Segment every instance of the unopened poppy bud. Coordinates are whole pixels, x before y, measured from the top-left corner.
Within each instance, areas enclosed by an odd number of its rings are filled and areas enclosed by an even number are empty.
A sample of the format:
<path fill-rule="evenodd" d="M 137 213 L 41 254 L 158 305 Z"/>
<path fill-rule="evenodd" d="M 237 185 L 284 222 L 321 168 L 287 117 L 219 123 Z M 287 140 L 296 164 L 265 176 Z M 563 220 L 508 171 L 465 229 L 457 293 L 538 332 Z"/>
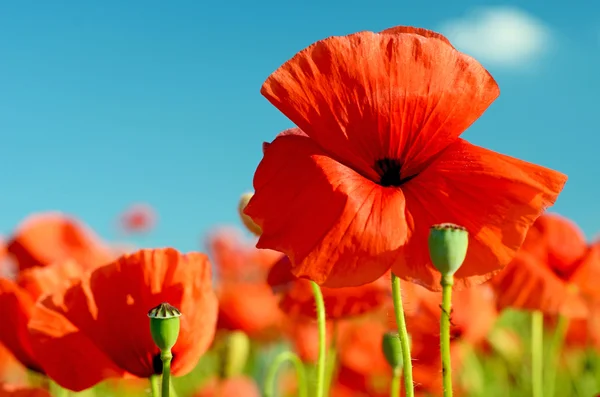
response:
<path fill-rule="evenodd" d="M 181 312 L 176 308 L 167 303 L 162 303 L 149 311 L 148 316 L 150 319 L 150 326 L 151 334 L 155 344 L 158 346 L 161 352 L 170 351 L 175 344 L 178 338 L 180 329 L 180 320 Z"/>
<path fill-rule="evenodd" d="M 398 334 L 393 332 L 388 332 L 383 335 L 382 342 L 382 349 L 387 362 L 391 367 L 395 370 L 402 368 L 403 364 L 402 355 L 402 351 L 400 339 Z"/>
<path fill-rule="evenodd" d="M 449 223 L 442 223 L 444 224 L 434 225 L 430 228 L 429 241 L 428 239 L 430 256 L 431 260 L 438 271 L 444 276 L 452 276 L 460 267 L 463 263 L 467 254 L 468 242 L 468 231 L 464 227 Z"/>
<path fill-rule="evenodd" d="M 221 376 L 224 378 L 229 378 L 234 377 L 240 374 L 244 371 L 248 358 L 250 350 L 250 341 L 247 335 L 241 331 L 233 331 L 225 339 L 223 344 L 221 353 L 222 365 L 222 371 Z"/>
<path fill-rule="evenodd" d="M 238 207 L 238 211 L 242 221 L 248 230 L 257 236 L 259 236 L 262 234 L 262 230 L 249 216 L 244 213 L 244 210 L 248 204 L 251 198 L 253 197 L 254 193 L 246 193 L 241 196 Z"/>

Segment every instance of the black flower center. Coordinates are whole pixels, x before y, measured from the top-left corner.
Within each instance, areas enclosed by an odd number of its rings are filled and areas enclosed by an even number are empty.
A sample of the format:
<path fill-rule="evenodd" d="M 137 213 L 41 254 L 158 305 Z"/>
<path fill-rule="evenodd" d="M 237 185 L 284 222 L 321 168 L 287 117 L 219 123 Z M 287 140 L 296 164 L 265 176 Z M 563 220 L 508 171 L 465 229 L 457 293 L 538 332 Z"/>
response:
<path fill-rule="evenodd" d="M 412 179 L 415 175 L 406 177 L 402 177 L 401 172 L 402 165 L 400 161 L 396 159 L 386 158 L 382 158 L 384 159 L 376 160 L 374 168 L 380 178 L 379 185 L 386 187 L 398 187 Z"/>

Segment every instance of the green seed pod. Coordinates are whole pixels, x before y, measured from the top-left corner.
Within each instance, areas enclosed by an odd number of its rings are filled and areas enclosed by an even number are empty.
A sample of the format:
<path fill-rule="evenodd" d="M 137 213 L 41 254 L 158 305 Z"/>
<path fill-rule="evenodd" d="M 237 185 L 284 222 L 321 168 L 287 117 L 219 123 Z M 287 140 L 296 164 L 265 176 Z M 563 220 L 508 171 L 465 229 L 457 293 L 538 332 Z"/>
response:
<path fill-rule="evenodd" d="M 438 271 L 444 276 L 452 276 L 460 267 L 463 263 L 467 253 L 469 236 L 467 231 L 464 227 L 449 223 L 435 225 L 431 226 L 428 243 L 431 261 Z"/>
<path fill-rule="evenodd" d="M 155 344 L 157 345 L 162 352 L 166 351 L 170 351 L 175 344 L 178 338 L 180 329 L 180 318 L 181 314 L 179 310 L 167 303 L 162 303 L 149 311 L 148 316 L 150 319 L 150 326 L 151 334 Z"/>
<path fill-rule="evenodd" d="M 241 219 L 243 223 L 250 232 L 259 237 L 262 233 L 262 230 L 249 216 L 244 213 L 244 210 L 253 196 L 253 193 L 246 193 L 241 196 L 238 207 L 238 211 Z"/>
<path fill-rule="evenodd" d="M 398 334 L 393 332 L 388 332 L 383 335 L 382 342 L 382 349 L 387 362 L 393 369 L 397 369 L 402 368 L 403 364 L 402 355 L 402 351 L 400 339 Z"/>
<path fill-rule="evenodd" d="M 250 340 L 244 332 L 240 331 L 233 331 L 226 336 L 220 349 L 221 361 L 221 378 L 230 378 L 239 375 L 244 371 L 250 352 Z"/>

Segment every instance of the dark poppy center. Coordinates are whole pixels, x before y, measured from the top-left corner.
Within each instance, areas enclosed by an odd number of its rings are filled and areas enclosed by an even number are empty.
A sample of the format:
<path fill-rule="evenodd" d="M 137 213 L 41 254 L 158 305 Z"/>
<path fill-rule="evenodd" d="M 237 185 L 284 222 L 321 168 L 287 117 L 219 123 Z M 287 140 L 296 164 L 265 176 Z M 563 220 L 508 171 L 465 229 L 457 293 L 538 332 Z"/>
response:
<path fill-rule="evenodd" d="M 376 171 L 380 178 L 378 184 L 384 187 L 398 187 L 415 177 L 414 176 L 402 177 L 401 172 L 402 164 L 398 159 L 384 158 L 383 159 L 377 160 L 374 167 Z"/>

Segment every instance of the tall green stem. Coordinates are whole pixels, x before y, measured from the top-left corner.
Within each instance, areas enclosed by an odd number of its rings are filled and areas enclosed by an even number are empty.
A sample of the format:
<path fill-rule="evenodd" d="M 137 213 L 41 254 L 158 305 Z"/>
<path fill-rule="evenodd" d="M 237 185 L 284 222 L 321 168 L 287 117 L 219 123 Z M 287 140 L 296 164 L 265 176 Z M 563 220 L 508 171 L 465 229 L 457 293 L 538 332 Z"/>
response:
<path fill-rule="evenodd" d="M 532 312 L 531 334 L 532 372 L 532 397 L 544 397 L 543 390 L 543 314 L 540 310 Z"/>
<path fill-rule="evenodd" d="M 316 305 L 317 319 L 318 323 L 319 345 L 319 352 L 317 366 L 317 377 L 315 397 L 324 397 L 325 389 L 326 359 L 326 352 L 327 348 L 326 341 L 326 317 L 324 301 L 319 285 L 311 281 L 312 288 Z"/>
<path fill-rule="evenodd" d="M 569 324 L 569 319 L 563 315 L 559 315 L 558 321 L 551 344 L 551 349 L 550 351 L 552 363 L 547 374 L 547 397 L 553 397 L 555 392 L 556 378 L 557 368 L 559 364 L 560 355 Z"/>
<path fill-rule="evenodd" d="M 153 375 L 149 378 L 151 389 L 151 396 L 154 397 L 160 397 L 160 379 L 158 375 Z"/>
<path fill-rule="evenodd" d="M 162 379 L 162 397 L 169 397 L 171 388 L 170 385 L 171 366 L 172 354 L 170 350 L 161 352 L 161 359 L 163 364 Z"/>
<path fill-rule="evenodd" d="M 284 362 L 289 361 L 294 365 L 296 371 L 298 383 L 298 397 L 308 397 L 307 380 L 305 368 L 300 358 L 295 354 L 289 351 L 284 351 L 276 356 L 272 364 L 269 366 L 265 383 L 265 397 L 274 397 L 275 394 L 277 375 L 279 369 Z"/>
<path fill-rule="evenodd" d="M 390 390 L 390 397 L 398 397 L 400 396 L 401 386 L 401 381 L 402 367 L 398 367 L 393 370 L 391 385 Z"/>
<path fill-rule="evenodd" d="M 452 308 L 452 288 L 454 280 L 453 275 L 442 275 L 441 281 L 442 291 L 442 300 L 440 326 L 440 347 L 441 351 L 444 397 L 452 397 L 453 393 L 452 382 L 451 352 L 450 349 L 450 319 Z"/>
<path fill-rule="evenodd" d="M 406 397 L 414 397 L 414 389 L 412 371 L 412 365 L 410 349 L 410 342 L 405 321 L 401 290 L 400 280 L 396 275 L 392 273 L 392 290 L 395 314 L 399 337 L 401 345 L 402 355 L 403 369 L 405 392 Z"/>

